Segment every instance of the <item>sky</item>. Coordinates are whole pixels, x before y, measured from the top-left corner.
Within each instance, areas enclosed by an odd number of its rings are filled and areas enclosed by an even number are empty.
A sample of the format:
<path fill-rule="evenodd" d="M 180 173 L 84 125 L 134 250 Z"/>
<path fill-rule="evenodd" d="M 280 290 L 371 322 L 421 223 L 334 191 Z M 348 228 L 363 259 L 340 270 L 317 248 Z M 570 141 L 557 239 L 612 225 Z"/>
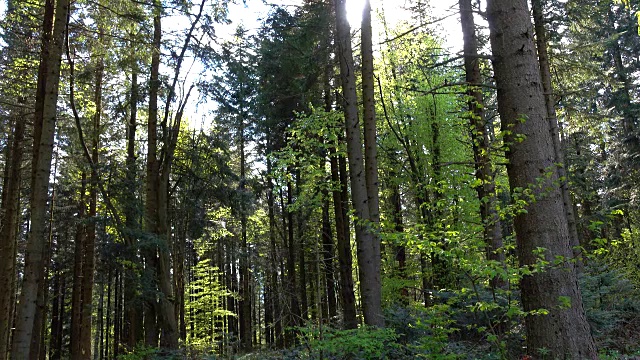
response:
<path fill-rule="evenodd" d="M 247 29 L 257 28 L 260 24 L 260 19 L 265 17 L 270 8 L 263 0 L 246 0 L 245 4 L 241 2 L 230 5 L 230 18 L 233 24 L 222 27 L 218 30 L 219 35 L 232 34 L 238 24 L 243 23 Z M 431 0 L 430 5 L 434 18 L 440 18 L 451 15 L 439 24 L 443 33 L 446 37 L 446 45 L 455 48 L 462 49 L 462 36 L 457 13 L 458 7 L 458 0 Z M 389 24 L 393 24 L 406 19 L 410 15 L 403 8 L 411 2 L 407 0 L 372 0 L 374 27 L 377 18 L 376 13 L 382 9 Z M 353 30 L 359 29 L 364 0 L 347 0 L 347 14 Z M 279 1 L 271 1 L 270 3 L 288 6 L 298 6 L 302 0 L 281 0 Z"/>

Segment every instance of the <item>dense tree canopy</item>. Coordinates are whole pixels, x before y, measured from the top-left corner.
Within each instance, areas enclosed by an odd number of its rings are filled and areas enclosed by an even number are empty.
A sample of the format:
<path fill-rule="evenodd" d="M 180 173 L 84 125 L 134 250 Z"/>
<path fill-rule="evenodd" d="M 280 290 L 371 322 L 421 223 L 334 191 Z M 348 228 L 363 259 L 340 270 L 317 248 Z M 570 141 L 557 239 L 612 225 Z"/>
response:
<path fill-rule="evenodd" d="M 352 0 L 301 0 L 286 4 L 236 3 L 216 0 L 4 0 L 0 29 L 0 210 L 0 359 L 150 359 L 236 357 L 287 359 L 564 359 L 631 358 L 640 354 L 640 199 L 640 1 L 506 0 L 429 2 L 412 0 L 392 10 L 380 1 L 365 1 L 360 24 L 352 23 Z M 236 13 L 264 9 L 260 20 L 241 22 Z"/>

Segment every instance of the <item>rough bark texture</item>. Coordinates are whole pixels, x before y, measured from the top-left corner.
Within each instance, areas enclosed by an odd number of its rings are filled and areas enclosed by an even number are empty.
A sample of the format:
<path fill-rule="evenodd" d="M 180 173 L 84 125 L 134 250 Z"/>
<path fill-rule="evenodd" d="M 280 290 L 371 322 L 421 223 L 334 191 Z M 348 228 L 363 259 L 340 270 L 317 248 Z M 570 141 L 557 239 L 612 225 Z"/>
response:
<path fill-rule="evenodd" d="M 357 220 L 355 224 L 359 275 L 365 324 L 375 326 L 384 326 L 384 321 L 381 304 L 380 251 L 380 241 L 370 223 L 371 217 L 368 201 L 368 196 L 363 159 L 361 135 L 358 114 L 356 84 L 350 34 L 350 29 L 346 14 L 345 0 L 335 0 L 336 16 L 336 31 L 343 96 L 343 106 L 347 139 L 347 149 L 351 187 L 352 200 Z"/>
<path fill-rule="evenodd" d="M 492 151 L 489 130 L 484 112 L 484 99 L 480 87 L 482 80 L 479 63 L 478 52 L 478 43 L 476 35 L 471 0 L 459 0 L 460 14 L 464 45 L 464 54 L 465 80 L 469 88 L 467 92 L 469 112 L 476 176 L 481 185 L 476 188 L 480 202 L 480 212 L 483 225 L 483 235 L 486 246 L 487 259 L 504 263 L 504 254 L 498 251 L 503 245 L 501 222 L 496 209 L 497 200 L 495 192 L 495 178 L 492 166 L 491 155 Z M 496 277 L 492 282 L 493 287 L 504 285 L 504 281 Z"/>
<path fill-rule="evenodd" d="M 47 237 L 47 207 L 48 191 L 53 149 L 53 144 L 57 111 L 58 87 L 60 75 L 60 67 L 64 35 L 69 7 L 69 0 L 59 0 L 56 8 L 52 40 L 48 56 L 41 60 L 47 62 L 46 70 L 45 93 L 42 103 L 42 118 L 34 120 L 34 150 L 34 157 L 32 177 L 32 196 L 30 204 L 31 214 L 31 227 L 27 243 L 25 259 L 25 268 L 16 320 L 15 330 L 13 339 L 12 354 L 13 359 L 29 359 L 31 339 L 34 329 L 38 290 L 44 280 L 42 269 Z"/>
<path fill-rule="evenodd" d="M 579 259 L 580 253 L 580 243 L 577 228 L 577 222 L 569 189 L 566 168 L 565 158 L 560 139 L 560 134 L 559 125 L 556 112 L 551 77 L 547 38 L 544 24 L 542 0 L 532 0 L 532 6 L 534 18 L 534 25 L 542 85 L 549 124 L 553 143 L 553 147 L 555 155 L 555 163 L 558 164 L 557 170 L 561 183 L 560 189 L 562 196 L 564 208 L 564 212 L 567 220 L 571 246 L 575 257 Z M 577 264 L 582 264 L 579 260 Z"/>
<path fill-rule="evenodd" d="M 147 233 L 156 235 L 158 223 L 158 213 L 159 201 L 157 192 L 160 185 L 159 164 L 157 157 L 157 145 L 158 95 L 160 84 L 159 76 L 161 35 L 161 16 L 158 2 L 156 0 L 157 13 L 154 17 L 154 31 L 149 90 L 149 118 L 147 128 L 148 139 L 147 152 L 145 194 L 145 207 L 144 228 Z M 147 346 L 157 347 L 158 334 L 157 323 L 157 304 L 155 290 L 152 294 L 148 294 L 144 317 L 145 341 Z M 158 262 L 155 244 L 148 244 L 144 250 L 147 274 L 154 282 L 151 287 L 155 289 L 157 285 L 157 270 Z M 155 238 L 153 242 L 159 242 Z"/>
<path fill-rule="evenodd" d="M 21 116 L 16 119 L 6 166 L 6 174 L 2 194 L 2 221 L 0 231 L 0 255 L 2 259 L 0 267 L 0 359 L 6 359 L 8 354 L 10 335 L 13 315 L 15 287 L 16 245 L 18 230 L 18 220 L 20 200 L 21 166 L 22 162 L 25 119 Z"/>
<path fill-rule="evenodd" d="M 595 359 L 597 354 L 584 313 L 573 262 L 568 261 L 572 256 L 560 189 L 556 186 L 557 175 L 554 169 L 555 154 L 545 104 L 539 69 L 533 39 L 533 31 L 526 0 L 494 0 L 488 2 L 487 14 L 489 20 L 495 77 L 498 90 L 498 106 L 503 128 L 512 132 L 505 140 L 509 147 L 507 172 L 512 190 L 531 188 L 537 199 L 526 207 L 527 212 L 518 214 L 514 221 L 520 266 L 529 266 L 537 262 L 536 248 L 544 248 L 544 258 L 551 263 L 545 271 L 524 277 L 521 283 L 522 301 L 525 312 L 544 308 L 549 311 L 548 315 L 526 317 L 527 348 L 530 355 L 537 356 L 540 349 L 545 348 L 548 352 L 546 358 Z M 519 139 L 518 135 L 524 135 L 524 140 Z"/>
<path fill-rule="evenodd" d="M 173 289 L 170 268 L 168 216 L 168 194 L 169 176 L 179 128 L 182 109 L 178 109 L 174 123 L 167 128 L 167 109 L 162 123 L 163 137 L 164 142 L 161 155 L 158 159 L 157 123 L 158 119 L 158 94 L 160 86 L 159 75 L 161 43 L 161 3 L 157 0 L 153 3 L 155 8 L 153 47 L 151 69 L 148 132 L 147 177 L 146 192 L 147 202 L 145 206 L 146 213 L 145 222 L 147 231 L 154 236 L 155 245 L 147 256 L 149 265 L 154 273 L 160 296 L 156 308 L 157 319 L 162 336 L 160 345 L 165 348 L 174 349 L 178 347 L 178 330 L 172 291 Z M 148 342 L 154 342 L 150 335 Z M 170 106 L 170 100 L 164 106 Z"/>
<path fill-rule="evenodd" d="M 368 195 L 368 202 L 371 220 L 377 228 L 380 221 L 379 204 L 378 170 L 377 161 L 377 145 L 374 84 L 374 73 L 372 39 L 371 10 L 370 0 L 365 0 L 362 19 L 361 36 L 362 70 L 363 121 L 364 129 L 364 141 L 367 191 Z M 373 244 L 379 246 L 379 241 Z M 380 267 L 380 262 L 375 265 Z"/>
<path fill-rule="evenodd" d="M 340 296 L 343 313 L 344 328 L 349 329 L 355 329 L 358 324 L 356 316 L 355 298 L 352 268 L 352 258 L 348 215 L 348 201 L 346 159 L 334 152 L 331 158 L 331 172 L 332 182 L 337 185 L 332 194 L 334 207 L 334 215 L 336 227 L 336 236 L 340 281 Z"/>

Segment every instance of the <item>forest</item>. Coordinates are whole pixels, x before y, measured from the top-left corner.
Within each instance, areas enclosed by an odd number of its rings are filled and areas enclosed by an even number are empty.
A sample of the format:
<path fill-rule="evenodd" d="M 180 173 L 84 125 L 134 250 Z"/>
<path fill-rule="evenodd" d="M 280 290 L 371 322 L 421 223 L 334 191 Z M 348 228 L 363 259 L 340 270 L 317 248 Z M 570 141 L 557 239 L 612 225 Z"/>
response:
<path fill-rule="evenodd" d="M 450 0 L 438 5 L 427 0 L 366 1 L 354 22 L 352 0 L 301 0 L 281 2 L 214 0 L 2 0 L 0 23 L 0 360 L 93 359 L 640 359 L 640 0 Z M 256 5 L 266 9 L 258 20 L 240 21 Z"/>

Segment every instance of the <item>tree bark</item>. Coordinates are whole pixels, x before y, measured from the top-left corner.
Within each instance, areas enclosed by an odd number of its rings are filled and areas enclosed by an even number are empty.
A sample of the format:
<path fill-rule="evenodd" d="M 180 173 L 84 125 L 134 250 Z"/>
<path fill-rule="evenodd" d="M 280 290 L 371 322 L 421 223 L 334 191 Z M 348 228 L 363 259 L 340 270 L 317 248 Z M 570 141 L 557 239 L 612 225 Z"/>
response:
<path fill-rule="evenodd" d="M 161 10 L 160 3 L 156 0 L 154 4 L 154 28 L 152 48 L 149 93 L 149 116 L 147 128 L 148 139 L 147 152 L 145 196 L 145 211 L 144 226 L 147 233 L 154 237 L 153 243 L 148 245 L 144 252 L 148 276 L 152 279 L 151 289 L 147 296 L 147 305 L 145 309 L 145 341 L 147 346 L 156 347 L 159 332 L 158 313 L 159 308 L 155 293 L 159 282 L 158 275 L 159 271 L 158 266 L 159 261 L 157 248 L 160 241 L 158 232 L 159 222 L 159 207 L 160 169 L 159 161 L 157 157 L 158 137 L 157 131 L 158 119 L 158 96 L 160 85 L 159 75 L 161 44 Z"/>
<path fill-rule="evenodd" d="M 584 312 L 575 272 L 569 240 L 568 227 L 564 214 L 562 196 L 556 183 L 558 179 L 554 166 L 555 156 L 533 38 L 533 31 L 526 0 L 488 0 L 487 12 L 489 24 L 495 77 L 498 90 L 498 109 L 504 130 L 509 132 L 504 138 L 509 147 L 507 154 L 510 186 L 513 190 L 530 188 L 537 199 L 515 216 L 514 223 L 516 234 L 518 258 L 521 266 L 533 266 L 539 261 L 535 249 L 544 249 L 543 257 L 552 264 L 542 271 L 522 278 L 521 287 L 523 308 L 526 312 L 542 309 L 549 310 L 548 315 L 526 317 L 527 348 L 530 354 L 536 356 L 539 349 L 546 348 L 546 358 L 596 359 L 597 354 Z"/>
<path fill-rule="evenodd" d="M 146 227 L 148 232 L 154 236 L 156 244 L 148 255 L 154 268 L 160 297 L 157 303 L 157 317 L 162 336 L 160 345 L 165 348 L 174 349 L 178 347 L 178 333 L 170 268 L 168 214 L 169 177 L 183 110 L 179 105 L 173 124 L 167 128 L 167 109 L 165 108 L 165 117 L 162 122 L 163 138 L 162 155 L 158 158 L 157 128 L 158 114 L 158 94 L 160 86 L 159 75 L 161 43 L 161 3 L 157 0 L 154 3 L 154 26 L 153 47 L 151 69 L 148 132 L 147 181 Z M 172 89 L 170 89 L 170 97 L 164 107 L 170 106 Z"/>
<path fill-rule="evenodd" d="M 12 359 L 25 359 L 30 357 L 30 343 L 34 327 L 38 289 L 44 280 L 42 268 L 47 236 L 46 230 L 47 220 L 47 207 L 48 191 L 54 140 L 61 58 L 64 40 L 64 35 L 69 9 L 69 0 L 58 0 L 56 8 L 51 46 L 47 46 L 50 50 L 47 57 L 43 57 L 41 61 L 46 61 L 46 77 L 44 89 L 45 94 L 42 100 L 42 117 L 34 119 L 34 156 L 32 176 L 32 195 L 30 204 L 31 216 L 31 228 L 27 243 L 25 259 L 25 268 L 16 320 L 16 326 L 13 339 L 12 354 Z M 45 25 L 44 32 L 48 30 Z"/>
<path fill-rule="evenodd" d="M 21 178 L 21 170 L 25 124 L 25 120 L 22 115 L 16 118 L 10 146 L 9 154 L 6 164 L 6 175 L 3 187 L 2 212 L 2 222 L 0 232 L 0 253 L 3 258 L 2 265 L 0 265 L 0 360 L 8 359 L 9 342 L 13 318 L 14 303 L 13 298 L 15 293 L 16 259 L 14 255 L 16 251 L 16 244 L 19 227 L 20 190 Z"/>
<path fill-rule="evenodd" d="M 489 130 L 484 112 L 484 99 L 480 87 L 482 80 L 478 55 L 478 42 L 476 34 L 471 0 L 459 0 L 460 14 L 464 45 L 464 56 L 465 78 L 468 87 L 467 91 L 470 123 L 471 127 L 471 139 L 473 143 L 473 148 L 476 179 L 481 183 L 476 189 L 480 203 L 480 213 L 483 226 L 483 236 L 486 249 L 487 259 L 504 263 L 504 254 L 499 250 L 503 247 L 503 242 L 500 217 L 496 210 L 497 200 L 495 192 L 495 178 L 491 156 L 492 150 Z M 501 287 L 506 283 L 497 276 L 492 281 L 492 287 Z"/>
<path fill-rule="evenodd" d="M 379 205 L 378 169 L 377 160 L 377 139 L 375 105 L 373 52 L 372 43 L 371 5 L 369 0 L 365 0 L 362 19 L 361 34 L 362 74 L 363 116 L 364 132 L 364 142 L 366 174 L 366 181 L 370 219 L 374 227 L 379 227 L 380 222 Z M 380 242 L 378 239 L 373 246 L 380 246 Z M 381 263 L 378 261 L 375 265 L 379 268 Z M 376 228 L 376 236 L 378 236 L 378 229 Z M 373 251 L 380 252 L 379 248 Z"/>
<path fill-rule="evenodd" d="M 569 189 L 564 152 L 561 143 L 559 125 L 556 112 L 553 90 L 551 79 L 550 62 L 547 49 L 548 45 L 546 32 L 544 24 L 543 5 L 542 0 L 532 0 L 532 6 L 537 49 L 542 85 L 547 113 L 547 118 L 549 123 L 557 167 L 558 176 L 561 184 L 560 189 L 563 201 L 564 212 L 568 225 L 570 244 L 572 248 L 574 257 L 576 257 L 579 271 L 582 263 L 580 260 L 581 253 L 580 246 L 580 242 L 577 229 L 577 222 Z"/>
<path fill-rule="evenodd" d="M 345 329 L 355 329 L 358 324 L 356 314 L 354 287 L 352 269 L 352 259 L 350 235 L 350 230 L 348 218 L 348 200 L 346 160 L 334 150 L 330 158 L 331 170 L 331 177 L 335 188 L 332 192 L 334 211 L 334 217 L 336 229 L 336 236 L 340 281 L 340 296 L 344 319 L 343 320 Z"/>
<path fill-rule="evenodd" d="M 365 175 L 365 168 L 363 162 L 362 145 L 358 115 L 356 86 L 350 34 L 350 27 L 346 15 L 345 0 L 335 0 L 338 53 L 343 94 L 346 132 L 352 200 L 357 220 L 355 225 L 359 274 L 364 317 L 366 325 L 379 326 L 384 326 L 381 302 L 380 255 L 380 241 L 370 223 L 371 219 Z"/>

